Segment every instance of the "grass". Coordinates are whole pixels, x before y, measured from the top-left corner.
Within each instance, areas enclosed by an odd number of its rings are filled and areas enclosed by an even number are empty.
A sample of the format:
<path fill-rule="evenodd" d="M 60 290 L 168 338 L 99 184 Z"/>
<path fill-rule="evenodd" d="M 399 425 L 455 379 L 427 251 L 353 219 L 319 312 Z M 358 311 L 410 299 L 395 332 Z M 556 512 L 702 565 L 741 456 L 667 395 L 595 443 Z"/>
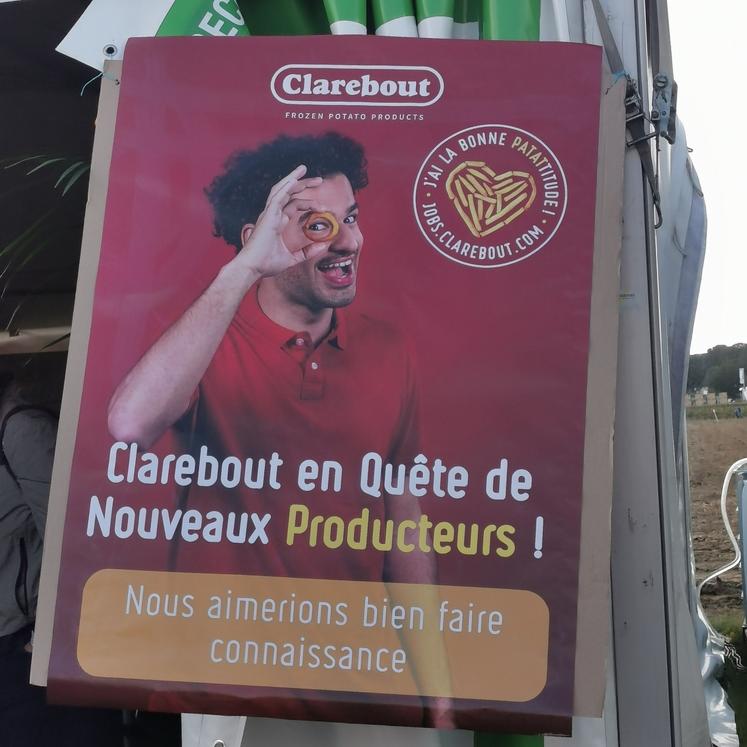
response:
<path fill-rule="evenodd" d="M 741 402 L 745 417 L 739 421 L 733 416 L 737 403 L 687 408 L 688 455 L 691 485 L 693 546 L 699 578 L 732 559 L 733 550 L 726 537 L 718 508 L 718 501 L 725 471 L 731 464 L 747 455 L 747 403 Z M 711 585 L 702 600 L 712 626 L 726 639 L 731 650 L 740 656 L 744 666 L 747 666 L 747 645 L 744 641 L 742 632 L 743 610 L 740 596 L 741 582 L 739 571 L 732 571 L 722 577 L 722 583 Z M 732 656 L 726 660 L 720 679 L 734 713 L 741 744 L 747 747 L 747 672 L 736 665 L 736 657 Z M 735 491 L 732 485 L 728 500 L 729 512 L 733 517 Z M 719 413 L 720 421 L 714 423 L 712 409 Z"/>
<path fill-rule="evenodd" d="M 727 404 L 695 406 L 693 407 L 686 407 L 686 415 L 687 419 L 700 420 L 713 420 L 713 410 L 715 410 L 719 419 L 735 419 L 735 410 L 737 406 L 741 406 L 744 417 L 747 417 L 747 402 L 742 401 Z"/>
<path fill-rule="evenodd" d="M 742 627 L 743 615 L 741 611 L 734 611 L 732 610 L 721 613 L 713 612 L 708 612 L 708 618 L 714 628 L 722 635 L 736 645 L 742 637 Z"/>

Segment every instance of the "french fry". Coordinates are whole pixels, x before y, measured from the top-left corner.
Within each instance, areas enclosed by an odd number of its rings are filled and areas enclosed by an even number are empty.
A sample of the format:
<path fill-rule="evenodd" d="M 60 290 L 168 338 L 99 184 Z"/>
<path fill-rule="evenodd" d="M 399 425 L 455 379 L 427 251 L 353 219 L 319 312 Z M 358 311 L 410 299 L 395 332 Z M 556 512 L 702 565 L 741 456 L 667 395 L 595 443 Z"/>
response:
<path fill-rule="evenodd" d="M 491 184 L 493 179 L 483 171 L 475 168 L 469 168 L 468 170 L 470 174 L 484 182 Z"/>
<path fill-rule="evenodd" d="M 449 175 L 447 179 L 446 186 L 447 194 L 450 199 L 454 199 L 454 184 L 458 179 L 458 175 L 467 165 L 463 163 L 458 165 Z"/>
<path fill-rule="evenodd" d="M 461 179 L 456 180 L 456 189 L 460 202 L 463 206 L 467 206 L 467 199 L 464 192 L 462 185 Z"/>
<path fill-rule="evenodd" d="M 473 225 L 479 230 L 480 221 L 479 220 L 474 198 L 471 193 L 467 195 L 468 201 L 468 206 L 472 220 Z"/>
<path fill-rule="evenodd" d="M 524 171 L 505 171 L 497 173 L 483 161 L 464 161 L 456 166 L 449 174 L 446 184 L 447 193 L 459 215 L 473 236 L 480 238 L 495 232 L 524 214 L 534 201 L 537 191 L 534 178 Z"/>
<path fill-rule="evenodd" d="M 527 198 L 527 194 L 522 194 L 511 202 L 507 203 L 503 209 L 490 220 L 485 222 L 488 224 L 500 219 L 505 218 L 505 219 L 502 225 L 506 225 L 521 214 L 517 212 L 511 214 L 513 209 Z M 509 218 L 506 218 L 508 214 Z"/>
<path fill-rule="evenodd" d="M 522 214 L 518 210 L 513 212 L 503 221 L 503 225 L 506 226 Z M 526 195 L 521 195 L 521 197 L 517 197 L 511 204 L 510 208 L 512 209 L 522 202 L 526 199 Z M 510 212 L 508 209 L 506 212 Z"/>
<path fill-rule="evenodd" d="M 499 192 L 504 200 L 509 200 L 519 193 L 526 190 L 528 185 L 524 182 L 516 182 L 506 187 Z"/>
<path fill-rule="evenodd" d="M 498 192 L 503 189 L 510 186 L 514 183 L 513 179 L 509 178 L 498 181 L 494 183 L 492 188 L 494 192 Z"/>
<path fill-rule="evenodd" d="M 466 173 L 464 176 L 465 181 L 470 185 L 472 191 L 478 193 L 489 194 L 489 190 L 487 188 L 482 182 L 478 180 L 470 173 Z"/>
<path fill-rule="evenodd" d="M 453 186 L 454 182 L 454 172 L 452 172 L 447 179 L 446 186 L 446 190 L 448 198 L 453 201 L 455 197 Z"/>
<path fill-rule="evenodd" d="M 495 174 L 495 172 L 492 172 L 494 176 L 493 177 L 494 182 L 497 183 L 505 179 L 509 179 L 513 177 L 513 171 L 507 171 L 499 174 Z M 486 169 L 487 171 L 487 166 Z"/>
<path fill-rule="evenodd" d="M 478 229 L 472 222 L 471 217 L 465 209 L 460 203 L 456 202 L 455 205 L 456 209 L 463 221 L 470 231 L 476 238 L 480 238 L 480 233 Z"/>

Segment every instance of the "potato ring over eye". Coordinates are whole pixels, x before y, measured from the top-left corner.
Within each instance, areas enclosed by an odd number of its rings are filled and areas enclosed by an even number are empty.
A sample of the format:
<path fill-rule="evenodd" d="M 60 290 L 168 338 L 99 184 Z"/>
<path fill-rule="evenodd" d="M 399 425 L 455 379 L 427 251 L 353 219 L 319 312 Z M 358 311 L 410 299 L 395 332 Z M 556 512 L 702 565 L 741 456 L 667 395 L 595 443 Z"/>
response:
<path fill-rule="evenodd" d="M 339 232 L 340 228 L 337 220 L 333 214 L 329 212 L 312 212 L 307 218 L 303 225 L 302 230 L 305 236 L 312 241 L 319 242 L 331 241 Z"/>

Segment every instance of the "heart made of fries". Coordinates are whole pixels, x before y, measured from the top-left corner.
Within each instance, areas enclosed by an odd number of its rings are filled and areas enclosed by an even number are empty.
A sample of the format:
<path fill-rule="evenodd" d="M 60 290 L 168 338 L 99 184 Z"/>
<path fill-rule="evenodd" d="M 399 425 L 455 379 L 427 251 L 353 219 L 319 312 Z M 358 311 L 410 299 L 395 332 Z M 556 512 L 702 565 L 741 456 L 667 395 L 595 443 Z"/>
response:
<path fill-rule="evenodd" d="M 532 204 L 536 196 L 536 185 L 532 176 L 523 171 L 506 171 L 498 174 L 483 161 L 464 161 L 450 172 L 446 182 L 447 195 L 470 231 L 477 238 L 482 238 L 505 226 L 526 212 Z"/>

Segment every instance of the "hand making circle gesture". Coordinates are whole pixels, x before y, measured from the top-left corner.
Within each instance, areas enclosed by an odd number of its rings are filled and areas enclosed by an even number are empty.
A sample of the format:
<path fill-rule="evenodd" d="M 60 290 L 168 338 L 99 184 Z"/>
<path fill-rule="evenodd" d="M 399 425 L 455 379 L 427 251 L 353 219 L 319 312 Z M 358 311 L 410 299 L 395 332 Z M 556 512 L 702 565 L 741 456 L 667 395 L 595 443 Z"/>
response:
<path fill-rule="evenodd" d="M 324 180 L 320 177 L 303 178 L 307 170 L 306 165 L 300 165 L 275 184 L 270 191 L 265 207 L 254 225 L 246 225 L 242 231 L 242 248 L 238 256 L 245 257 L 249 267 L 263 277 L 276 275 L 293 265 L 324 254 L 329 245 L 329 241 L 323 242 L 310 241 L 303 231 L 291 232 L 286 230 L 290 224 L 292 211 L 288 208 L 305 190 L 319 186 Z"/>

